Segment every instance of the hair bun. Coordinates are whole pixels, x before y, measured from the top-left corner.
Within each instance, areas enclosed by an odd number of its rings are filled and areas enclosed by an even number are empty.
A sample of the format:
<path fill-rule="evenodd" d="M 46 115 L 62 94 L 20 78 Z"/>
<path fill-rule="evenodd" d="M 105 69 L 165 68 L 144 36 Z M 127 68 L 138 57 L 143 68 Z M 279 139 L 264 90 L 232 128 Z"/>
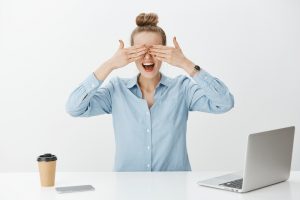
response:
<path fill-rule="evenodd" d="M 136 18 L 136 22 L 137 26 L 148 26 L 148 25 L 152 26 L 156 26 L 158 22 L 158 15 L 154 13 L 147 13 L 149 14 L 144 13 L 140 13 Z"/>

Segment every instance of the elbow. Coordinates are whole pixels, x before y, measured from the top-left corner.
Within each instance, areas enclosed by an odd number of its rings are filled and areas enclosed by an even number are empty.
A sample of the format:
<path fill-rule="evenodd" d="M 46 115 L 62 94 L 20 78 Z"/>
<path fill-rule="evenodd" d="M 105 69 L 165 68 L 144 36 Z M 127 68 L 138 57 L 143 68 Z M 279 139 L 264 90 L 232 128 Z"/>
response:
<path fill-rule="evenodd" d="M 71 109 L 70 107 L 66 106 L 65 108 L 66 114 L 67 112 L 70 116 L 74 117 L 78 117 L 79 116 L 77 112 Z"/>
<path fill-rule="evenodd" d="M 234 107 L 234 103 L 235 104 L 233 95 L 230 93 L 229 94 L 228 98 L 227 103 L 224 107 L 224 113 L 229 111 Z"/>
<path fill-rule="evenodd" d="M 217 105 L 215 111 L 216 114 L 220 114 L 225 113 L 231 110 L 234 106 L 234 104 L 235 104 L 233 95 L 230 92 L 227 99 L 226 97 L 226 100 L 223 101 L 225 102 L 221 105 Z"/>
<path fill-rule="evenodd" d="M 229 94 L 230 98 L 230 109 L 232 109 L 233 108 L 235 103 L 234 100 L 234 96 L 230 93 L 229 92 L 230 96 Z"/>
<path fill-rule="evenodd" d="M 76 107 L 72 105 L 68 100 L 67 103 L 65 104 L 65 108 L 66 114 L 67 112 L 70 116 L 74 117 L 78 117 L 82 115 L 81 114 Z"/>
<path fill-rule="evenodd" d="M 77 113 L 77 112 L 69 110 L 67 110 L 67 113 L 72 117 L 78 117 L 81 115 Z"/>

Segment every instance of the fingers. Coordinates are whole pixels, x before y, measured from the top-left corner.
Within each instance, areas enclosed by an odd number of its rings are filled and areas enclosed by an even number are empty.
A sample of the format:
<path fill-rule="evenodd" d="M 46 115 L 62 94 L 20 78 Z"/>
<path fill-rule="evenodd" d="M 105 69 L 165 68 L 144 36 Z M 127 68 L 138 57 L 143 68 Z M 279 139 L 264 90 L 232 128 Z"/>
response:
<path fill-rule="evenodd" d="M 150 49 L 149 53 L 153 56 L 167 57 L 167 56 L 171 54 L 172 50 L 172 48 L 163 49 L 159 48 L 153 48 L 151 49 Z"/>
<path fill-rule="evenodd" d="M 152 49 L 148 52 L 151 54 L 152 52 L 152 54 L 159 53 L 166 54 L 170 54 L 171 52 L 171 50 L 169 49 Z"/>
<path fill-rule="evenodd" d="M 151 55 L 155 57 L 158 56 L 167 58 L 169 54 L 165 53 L 154 52 L 150 52 Z"/>
<path fill-rule="evenodd" d="M 119 40 L 120 45 L 119 43 L 119 49 L 123 49 L 124 47 L 124 42 L 121 40 Z"/>
<path fill-rule="evenodd" d="M 145 51 L 141 51 L 138 53 L 132 54 L 128 54 L 130 55 L 128 61 L 131 62 L 138 60 L 144 57 L 144 56 L 147 51 L 148 50 L 143 50 Z M 167 54 L 159 53 L 154 53 L 156 54 L 152 53 L 153 54 L 149 53 L 157 59 L 162 61 L 167 62 L 168 58 L 168 55 Z"/>
<path fill-rule="evenodd" d="M 176 39 L 176 37 L 173 37 L 173 43 L 175 47 L 175 48 L 180 49 L 180 47 Z"/>
<path fill-rule="evenodd" d="M 168 62 L 168 59 L 166 57 L 156 56 L 155 58 L 159 60 L 164 62 Z"/>
<path fill-rule="evenodd" d="M 165 58 L 165 59 L 169 58 L 171 53 L 170 50 L 152 50 L 148 53 L 156 58 L 158 57 Z"/>
<path fill-rule="evenodd" d="M 134 57 L 141 56 L 139 55 L 143 55 L 148 51 L 146 50 L 142 50 L 137 52 L 129 54 L 128 55 L 129 58 Z"/>
<path fill-rule="evenodd" d="M 130 63 L 131 62 L 141 59 L 147 53 L 157 58 L 158 60 L 167 61 L 168 58 L 174 48 L 173 47 L 169 47 L 162 45 L 151 45 L 147 47 L 146 48 L 145 44 L 135 45 L 128 48 L 124 48 L 124 45 L 123 41 L 119 40 L 122 45 L 122 46 L 119 47 L 124 49 L 127 55 L 127 59 Z"/>
<path fill-rule="evenodd" d="M 146 51 L 147 53 L 147 48 L 145 47 L 138 47 L 140 48 L 128 49 L 127 48 L 127 53 L 130 54 L 136 53 L 142 51 Z"/>
<path fill-rule="evenodd" d="M 131 57 L 127 60 L 130 62 L 132 62 L 140 59 L 143 58 L 144 54 L 142 54 L 140 55 Z"/>

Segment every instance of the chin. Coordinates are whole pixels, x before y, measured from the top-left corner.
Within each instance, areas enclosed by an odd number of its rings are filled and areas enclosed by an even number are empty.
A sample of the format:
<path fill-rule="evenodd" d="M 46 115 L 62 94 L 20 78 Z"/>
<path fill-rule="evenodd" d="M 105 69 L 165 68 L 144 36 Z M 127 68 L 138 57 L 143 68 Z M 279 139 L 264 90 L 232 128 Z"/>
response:
<path fill-rule="evenodd" d="M 155 77 L 159 74 L 159 71 L 148 73 L 150 72 L 140 71 L 141 75 L 142 76 L 146 78 L 151 79 Z"/>
<path fill-rule="evenodd" d="M 142 76 L 149 79 L 156 77 L 159 73 L 160 67 L 161 67 L 161 63 L 157 62 L 150 62 L 144 61 L 146 62 L 141 62 L 136 65 L 139 67 L 137 67 Z"/>
<path fill-rule="evenodd" d="M 146 69 L 145 67 L 141 66 L 139 67 L 138 68 L 138 69 L 141 75 L 146 78 L 151 79 L 155 77 L 159 74 L 160 70 L 159 72 L 160 67 L 154 66 L 153 69 Z"/>

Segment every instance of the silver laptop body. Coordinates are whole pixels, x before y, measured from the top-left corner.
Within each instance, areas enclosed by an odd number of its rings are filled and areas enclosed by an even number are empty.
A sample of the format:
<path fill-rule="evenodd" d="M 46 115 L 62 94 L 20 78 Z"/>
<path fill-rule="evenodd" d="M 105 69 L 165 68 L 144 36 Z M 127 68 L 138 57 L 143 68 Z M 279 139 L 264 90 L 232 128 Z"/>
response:
<path fill-rule="evenodd" d="M 295 126 L 272 130 L 248 135 L 248 141 L 245 164 L 243 172 L 238 172 L 217 177 L 197 182 L 200 185 L 242 193 L 268 186 L 277 183 L 287 180 L 290 174 Z"/>

